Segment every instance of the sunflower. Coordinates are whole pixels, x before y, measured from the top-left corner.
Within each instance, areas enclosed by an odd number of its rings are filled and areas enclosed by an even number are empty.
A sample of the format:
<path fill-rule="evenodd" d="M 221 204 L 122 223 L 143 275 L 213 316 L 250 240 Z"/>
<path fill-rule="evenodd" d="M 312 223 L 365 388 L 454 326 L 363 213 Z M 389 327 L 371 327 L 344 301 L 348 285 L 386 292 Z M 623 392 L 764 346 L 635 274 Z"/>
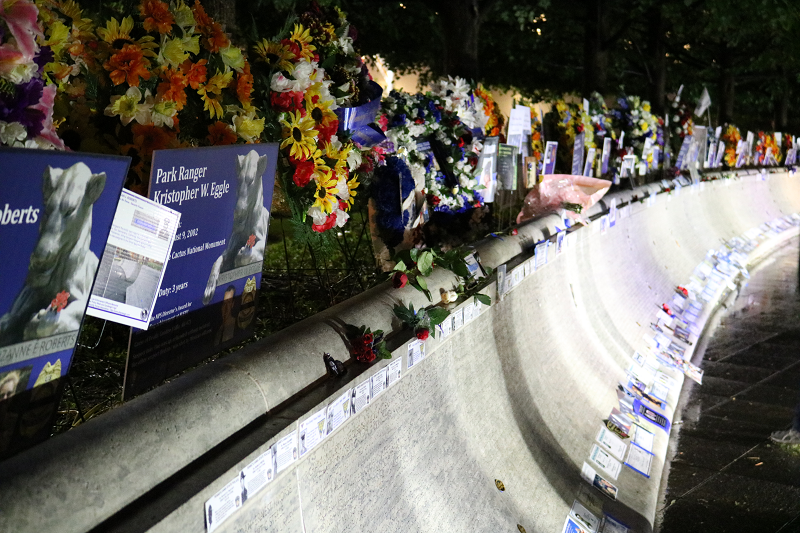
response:
<path fill-rule="evenodd" d="M 347 211 L 352 206 L 354 202 L 354 198 L 357 194 L 356 190 L 361 183 L 357 181 L 358 177 L 355 175 L 347 182 L 348 196 L 346 199 L 347 203 Z"/>
<path fill-rule="evenodd" d="M 97 34 L 102 40 L 113 48 L 118 50 L 123 48 L 127 45 L 136 45 L 142 50 L 142 54 L 147 57 L 157 57 L 154 49 L 158 47 L 152 36 L 145 36 L 139 39 L 134 39 L 130 34 L 134 26 L 133 18 L 129 16 L 122 19 L 121 24 L 117 19 L 112 17 L 107 23 L 105 27 L 101 27 L 97 29 Z"/>
<path fill-rule="evenodd" d="M 114 85 L 119 85 L 126 81 L 131 87 L 138 87 L 140 79 L 149 80 L 151 76 L 151 72 L 148 69 L 150 62 L 145 58 L 142 50 L 138 45 L 130 44 L 125 44 L 120 51 L 111 56 L 109 60 L 104 63 L 104 68 L 110 72 L 110 77 Z"/>
<path fill-rule="evenodd" d="M 309 116 L 303 117 L 300 111 L 288 113 L 289 121 L 282 119 L 280 121 L 283 126 L 283 133 L 284 139 L 281 144 L 280 148 L 290 147 L 290 155 L 296 159 L 301 160 L 307 160 L 316 149 L 316 139 L 317 133 L 314 128 L 315 123 Z"/>
<path fill-rule="evenodd" d="M 294 57 L 291 51 L 283 44 L 269 41 L 264 38 L 261 42 L 256 44 L 255 51 L 261 61 L 265 62 L 271 68 L 275 68 L 291 73 L 295 67 L 291 61 Z"/>
<path fill-rule="evenodd" d="M 341 147 L 341 149 L 337 149 L 331 142 L 325 144 L 325 156 L 329 159 L 334 161 L 334 171 L 337 176 L 346 178 L 348 174 L 347 159 L 352 147 L 349 143 Z"/>
<path fill-rule="evenodd" d="M 222 95 L 222 91 L 230 85 L 234 73 L 230 71 L 223 73 L 218 72 L 204 85 L 198 89 L 198 94 L 202 97 L 204 104 L 204 110 L 208 111 L 212 119 L 216 117 L 221 118 L 225 115 L 220 101 Z"/>
<path fill-rule="evenodd" d="M 317 206 L 325 213 L 331 213 L 338 202 L 336 195 L 338 191 L 337 187 L 337 180 L 330 171 L 329 171 L 318 175 L 316 183 L 317 189 L 314 195 L 315 201 L 312 207 Z"/>
<path fill-rule="evenodd" d="M 311 44 L 312 40 L 309 29 L 305 29 L 301 24 L 295 24 L 293 31 L 288 40 L 299 48 L 295 53 L 298 59 L 303 58 L 309 61 L 313 60 L 314 54 L 316 47 Z"/>

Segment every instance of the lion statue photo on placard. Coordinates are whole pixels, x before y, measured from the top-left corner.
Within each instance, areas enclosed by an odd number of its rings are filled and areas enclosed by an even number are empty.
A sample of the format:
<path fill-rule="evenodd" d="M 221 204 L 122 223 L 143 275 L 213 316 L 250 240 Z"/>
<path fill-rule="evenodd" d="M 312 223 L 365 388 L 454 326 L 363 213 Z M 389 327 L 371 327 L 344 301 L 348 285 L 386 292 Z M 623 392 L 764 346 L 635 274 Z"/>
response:
<path fill-rule="evenodd" d="M 267 167 L 267 155 L 259 156 L 255 150 L 251 150 L 247 155 L 236 156 L 237 192 L 233 220 L 233 230 L 228 240 L 226 249 L 213 264 L 203 296 L 203 304 L 207 305 L 212 301 L 220 274 L 236 268 L 263 261 L 269 221 L 269 210 L 264 206 L 262 177 Z"/>
<path fill-rule="evenodd" d="M 65 169 L 47 166 L 43 175 L 44 210 L 39 215 L 39 233 L 37 242 L 31 255 L 25 282 L 8 311 L 0 317 L 0 347 L 79 330 L 89 297 L 99 260 L 90 248 L 91 240 L 93 206 L 106 186 L 106 173 L 94 174 L 85 163 L 79 162 Z"/>

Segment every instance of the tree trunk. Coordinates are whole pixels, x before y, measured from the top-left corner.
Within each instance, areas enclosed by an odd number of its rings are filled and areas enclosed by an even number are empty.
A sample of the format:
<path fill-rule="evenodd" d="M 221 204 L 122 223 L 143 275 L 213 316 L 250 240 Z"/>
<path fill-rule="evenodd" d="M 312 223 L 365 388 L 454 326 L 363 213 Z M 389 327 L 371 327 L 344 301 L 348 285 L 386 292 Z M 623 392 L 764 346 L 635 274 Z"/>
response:
<path fill-rule="evenodd" d="M 608 47 L 606 40 L 608 36 L 607 11 L 607 0 L 587 0 L 586 5 L 587 13 L 584 37 L 584 73 L 583 92 L 586 97 L 594 91 L 604 95 L 607 89 Z"/>
<path fill-rule="evenodd" d="M 480 23 L 480 14 L 478 0 L 442 0 L 436 4 L 443 31 L 444 39 L 443 70 L 444 75 L 459 76 L 469 81 L 477 81 L 479 77 L 478 46 Z"/>
<path fill-rule="evenodd" d="M 666 102 L 666 52 L 663 39 L 664 27 L 661 4 L 659 4 L 651 10 L 649 20 L 650 24 L 649 47 L 651 53 L 652 63 L 652 77 L 649 96 L 651 105 L 653 110 L 656 115 L 660 116 L 664 114 Z"/>
<path fill-rule="evenodd" d="M 733 122 L 733 118 L 735 95 L 735 82 L 731 54 L 726 45 L 724 44 L 720 58 L 720 65 L 721 69 L 719 85 L 720 103 L 720 109 L 719 120 L 720 124 Z"/>

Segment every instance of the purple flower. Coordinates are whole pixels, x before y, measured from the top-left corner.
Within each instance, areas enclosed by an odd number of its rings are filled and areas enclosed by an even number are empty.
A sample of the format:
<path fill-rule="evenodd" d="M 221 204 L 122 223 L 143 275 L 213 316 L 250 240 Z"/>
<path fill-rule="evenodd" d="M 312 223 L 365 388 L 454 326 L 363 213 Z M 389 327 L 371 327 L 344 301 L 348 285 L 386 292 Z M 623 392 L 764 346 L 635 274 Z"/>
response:
<path fill-rule="evenodd" d="M 16 86 L 12 94 L 6 93 L 0 93 L 0 120 L 7 122 L 19 122 L 25 127 L 30 137 L 36 136 L 42 131 L 45 114 L 41 111 L 30 107 L 40 102 L 42 96 L 44 83 L 42 79 L 34 78 L 27 82 Z"/>
<path fill-rule="evenodd" d="M 39 67 L 38 70 L 39 74 L 41 74 L 45 65 L 53 61 L 54 61 L 54 54 L 49 46 L 42 46 L 35 56 L 34 59 L 34 63 Z"/>

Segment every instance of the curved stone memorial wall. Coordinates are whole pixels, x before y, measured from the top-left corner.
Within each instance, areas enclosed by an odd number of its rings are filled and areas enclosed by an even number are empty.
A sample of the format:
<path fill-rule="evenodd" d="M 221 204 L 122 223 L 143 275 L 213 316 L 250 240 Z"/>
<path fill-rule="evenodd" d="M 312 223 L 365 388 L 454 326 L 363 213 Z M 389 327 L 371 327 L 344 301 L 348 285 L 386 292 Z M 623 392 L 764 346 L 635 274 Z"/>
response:
<path fill-rule="evenodd" d="M 371 366 L 351 364 L 344 379 L 327 377 L 321 353 L 348 360 L 341 332 L 345 323 L 390 330 L 400 326 L 390 309 L 396 301 L 425 305 L 424 296 L 409 287 L 396 291 L 384 285 L 179 378 L 103 416 L 0 465 L 0 531 L 61 531 L 258 532 L 561 531 L 576 499 L 600 520 L 605 513 L 639 533 L 652 530 L 668 443 L 668 433 L 641 421 L 653 435 L 652 456 L 641 455 L 649 462 L 649 477 L 624 465 L 618 470 L 594 448 L 609 453 L 597 440 L 612 408 L 619 408 L 618 383 L 627 383 L 626 372 L 656 335 L 651 326 L 664 302 L 675 312 L 675 286 L 687 286 L 701 263 L 733 238 L 747 235 L 743 253 L 750 265 L 797 234 L 797 228 L 778 220 L 800 211 L 800 177 L 786 173 L 742 174 L 734 177 L 664 191 L 657 184 L 610 196 L 588 212 L 594 222 L 559 238 L 564 222 L 552 215 L 520 227 L 518 234 L 476 244 L 485 266 L 507 265 L 503 299 L 496 295 L 496 282 L 486 287 L 493 305 L 476 307 L 472 299 L 456 306 L 450 328 L 424 343 L 424 355 L 410 334 L 394 343 L 393 358 Z M 686 357 L 690 358 L 706 319 L 745 273 L 722 269 L 725 275 L 697 290 L 705 305 L 697 306 Z M 616 502 L 582 479 L 584 463 L 618 489 Z M 675 381 L 663 414 L 672 419 L 685 375 L 662 364 L 663 374 Z M 437 269 L 428 283 L 434 291 L 452 288 L 455 277 Z M 620 462 L 633 462 L 628 439 Z"/>

